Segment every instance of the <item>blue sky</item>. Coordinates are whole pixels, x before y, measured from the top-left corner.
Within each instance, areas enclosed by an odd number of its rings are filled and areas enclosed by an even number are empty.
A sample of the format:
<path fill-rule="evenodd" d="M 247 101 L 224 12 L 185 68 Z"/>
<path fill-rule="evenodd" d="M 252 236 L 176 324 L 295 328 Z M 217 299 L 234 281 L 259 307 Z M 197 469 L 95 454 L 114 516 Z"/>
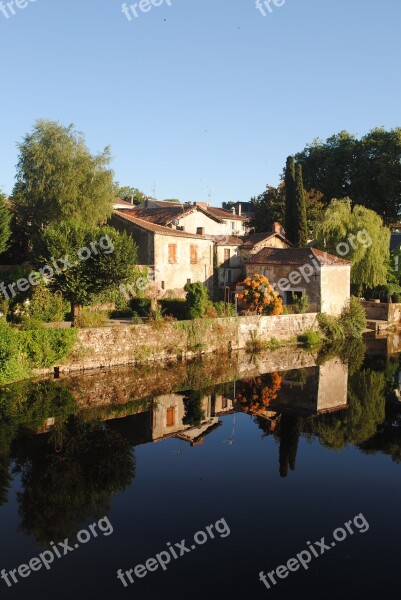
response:
<path fill-rule="evenodd" d="M 316 137 L 325 138 L 344 129 L 361 136 L 375 126 L 400 127 L 401 87 L 400 72 L 401 0 L 286 0 L 263 17 L 255 6 L 255 0 L 172 0 L 169 8 L 167 1 L 129 21 L 121 10 L 122 0 L 30 0 L 24 9 L 15 8 L 16 15 L 0 13 L 0 35 L 2 87 L 0 143 L 0 185 L 7 194 L 12 190 L 18 153 L 16 145 L 39 117 L 73 124 L 84 133 L 89 147 L 95 153 L 110 144 L 115 178 L 123 185 L 137 186 L 151 196 L 155 180 L 157 197 L 196 201 L 207 200 L 209 188 L 214 206 L 229 200 L 246 200 L 264 190 L 266 184 L 277 184 L 287 155 L 297 152 Z"/>

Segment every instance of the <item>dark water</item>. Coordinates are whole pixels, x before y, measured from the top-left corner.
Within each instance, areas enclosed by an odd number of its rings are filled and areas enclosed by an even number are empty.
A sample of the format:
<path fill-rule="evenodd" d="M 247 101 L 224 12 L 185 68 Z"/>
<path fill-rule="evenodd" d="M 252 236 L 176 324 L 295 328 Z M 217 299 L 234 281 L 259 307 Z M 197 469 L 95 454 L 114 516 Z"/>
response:
<path fill-rule="evenodd" d="M 181 365 L 142 371 L 125 369 L 56 381 L 17 384 L 0 391 L 0 511 L 1 537 L 0 564 L 12 586 L 0 579 L 1 598 L 163 598 L 279 597 L 284 598 L 370 598 L 398 592 L 401 521 L 401 404 L 399 400 L 399 355 L 355 352 L 348 366 L 337 357 L 293 356 L 288 352 L 277 358 L 234 357 L 229 364 L 217 357 L 204 364 Z M 259 572 L 272 572 L 324 537 L 325 553 L 317 545 L 309 563 L 275 582 L 269 589 L 259 581 Z M 45 570 L 17 569 L 50 548 L 51 541 L 72 547 L 57 546 L 62 555 Z M 149 570 L 130 573 L 134 581 L 125 588 L 117 576 L 118 568 L 126 572 L 160 553 L 165 570 L 155 561 L 148 562 Z M 334 530 L 343 527 L 347 537 L 331 546 Z M 78 531 L 85 529 L 81 541 L 76 549 Z M 8 573 L 16 568 L 17 584 Z M 294 371 L 293 362 L 306 365 Z M 89 529 L 96 522 L 96 538 Z M 347 521 L 354 534 L 344 528 Z"/>

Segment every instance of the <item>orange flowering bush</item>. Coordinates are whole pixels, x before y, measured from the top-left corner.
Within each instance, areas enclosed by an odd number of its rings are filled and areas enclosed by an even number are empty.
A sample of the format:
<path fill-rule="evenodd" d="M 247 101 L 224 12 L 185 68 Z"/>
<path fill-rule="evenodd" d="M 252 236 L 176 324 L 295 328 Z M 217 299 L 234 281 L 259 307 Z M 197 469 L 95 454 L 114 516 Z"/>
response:
<path fill-rule="evenodd" d="M 278 292 L 274 290 L 269 281 L 266 277 L 259 274 L 256 274 L 251 277 L 246 278 L 242 283 L 237 284 L 245 288 L 239 293 L 238 300 L 244 304 L 248 311 L 256 314 L 273 315 L 279 315 L 283 313 L 283 304 Z"/>
<path fill-rule="evenodd" d="M 263 413 L 272 401 L 276 399 L 282 383 L 282 377 L 276 372 L 254 378 L 249 380 L 241 381 L 237 384 L 237 391 L 236 398 L 241 403 L 241 407 L 244 412 L 249 412 L 253 414 Z"/>

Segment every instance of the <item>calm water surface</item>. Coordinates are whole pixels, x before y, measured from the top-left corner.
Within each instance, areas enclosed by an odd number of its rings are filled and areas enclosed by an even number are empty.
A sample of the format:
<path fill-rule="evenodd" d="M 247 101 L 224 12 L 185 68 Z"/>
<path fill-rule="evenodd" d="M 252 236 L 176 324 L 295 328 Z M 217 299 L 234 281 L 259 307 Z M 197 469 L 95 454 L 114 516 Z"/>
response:
<path fill-rule="evenodd" d="M 66 538 L 73 550 L 50 565 L 19 579 L 10 587 L 0 579 L 1 598 L 125 598 L 152 599 L 158 596 L 168 599 L 244 597 L 255 598 L 373 598 L 398 592 L 401 521 L 401 418 L 399 353 L 387 354 L 388 346 L 371 341 L 366 356 L 356 347 L 349 365 L 343 359 L 285 350 L 264 356 L 211 357 L 197 363 L 141 369 L 122 369 L 44 382 L 25 382 L 0 390 L 0 517 L 1 531 L 0 568 L 10 572 Z M 271 572 L 324 536 L 331 549 L 281 580 L 269 590 L 259 581 L 259 571 Z M 131 573 L 134 582 L 125 589 L 116 572 L 132 569 L 183 540 L 190 551 L 140 578 Z M 333 531 L 361 513 L 368 525 L 359 529 L 331 548 Z M 77 533 L 105 516 L 97 535 L 74 549 Z M 213 540 L 205 528 L 215 524 Z M 194 534 L 204 531 L 198 538 L 203 544 L 194 544 Z"/>

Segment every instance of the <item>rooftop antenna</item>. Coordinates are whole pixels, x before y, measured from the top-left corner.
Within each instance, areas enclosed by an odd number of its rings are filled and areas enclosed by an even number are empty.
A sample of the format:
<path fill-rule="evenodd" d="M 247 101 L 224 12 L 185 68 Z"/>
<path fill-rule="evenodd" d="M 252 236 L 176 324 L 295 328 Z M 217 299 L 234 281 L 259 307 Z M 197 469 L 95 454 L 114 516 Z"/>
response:
<path fill-rule="evenodd" d="M 152 187 L 153 198 L 156 199 L 156 183 L 154 179 L 153 189 Z"/>

